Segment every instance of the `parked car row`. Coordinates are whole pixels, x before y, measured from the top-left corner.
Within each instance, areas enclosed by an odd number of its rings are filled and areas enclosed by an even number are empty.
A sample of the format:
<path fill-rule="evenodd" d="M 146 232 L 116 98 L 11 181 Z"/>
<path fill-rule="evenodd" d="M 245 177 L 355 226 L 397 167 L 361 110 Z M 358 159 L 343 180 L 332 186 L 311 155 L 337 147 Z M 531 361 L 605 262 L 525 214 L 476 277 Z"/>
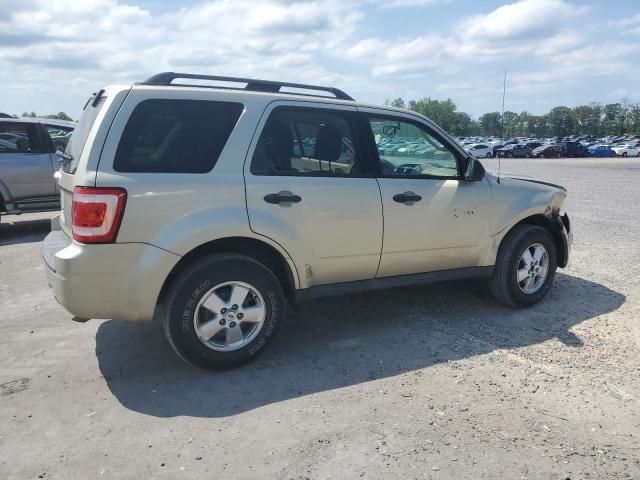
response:
<path fill-rule="evenodd" d="M 616 156 L 629 157 L 640 157 L 640 136 L 628 137 L 608 137 L 598 140 L 594 137 L 588 136 L 574 137 L 537 139 L 525 138 L 517 138 L 504 140 L 493 137 L 458 137 L 457 140 L 466 151 L 477 158 L 505 157 L 512 158 L 550 158 L 595 156 L 602 157 L 612 157 Z"/>

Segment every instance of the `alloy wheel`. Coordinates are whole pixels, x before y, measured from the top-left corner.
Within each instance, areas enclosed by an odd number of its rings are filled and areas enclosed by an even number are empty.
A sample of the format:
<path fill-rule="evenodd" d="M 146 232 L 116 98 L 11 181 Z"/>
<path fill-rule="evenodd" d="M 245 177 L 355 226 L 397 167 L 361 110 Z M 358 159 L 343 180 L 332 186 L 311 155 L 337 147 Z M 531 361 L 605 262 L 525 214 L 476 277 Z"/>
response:
<path fill-rule="evenodd" d="M 524 293 L 529 295 L 538 292 L 544 284 L 548 274 L 549 268 L 549 255 L 547 250 L 541 243 L 535 243 L 526 248 L 522 254 L 517 269 L 517 280 L 520 290 Z"/>
<path fill-rule="evenodd" d="M 264 325 L 266 310 L 264 299 L 256 288 L 247 283 L 235 281 L 220 284 L 210 289 L 200 300 L 195 310 L 194 321 L 195 332 L 200 341 L 206 346 L 216 351 L 226 352 L 238 350 L 251 342 L 258 334 Z"/>

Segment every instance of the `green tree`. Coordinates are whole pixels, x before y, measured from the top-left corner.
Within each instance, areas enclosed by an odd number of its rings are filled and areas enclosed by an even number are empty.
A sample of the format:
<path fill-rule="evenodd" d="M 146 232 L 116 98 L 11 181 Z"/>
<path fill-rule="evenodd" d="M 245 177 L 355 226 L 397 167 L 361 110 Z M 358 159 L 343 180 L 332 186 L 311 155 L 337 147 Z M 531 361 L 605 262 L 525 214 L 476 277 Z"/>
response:
<path fill-rule="evenodd" d="M 607 135 L 619 135 L 623 133 L 626 114 L 625 108 L 619 103 L 605 105 L 603 109 L 604 114 L 604 118 L 602 122 L 604 131 L 603 133 Z"/>
<path fill-rule="evenodd" d="M 489 113 L 486 113 L 479 118 L 482 135 L 500 136 L 501 132 L 502 125 L 501 120 L 501 114 L 498 112 L 493 112 Z"/>
<path fill-rule="evenodd" d="M 472 135 L 471 130 L 472 125 L 473 121 L 469 114 L 462 112 L 455 112 L 455 125 L 452 131 L 453 134 L 459 136 L 465 136 Z"/>
<path fill-rule="evenodd" d="M 532 121 L 533 115 L 526 111 L 523 111 L 516 117 L 514 129 L 517 136 L 529 136 L 531 131 L 532 125 Z"/>
<path fill-rule="evenodd" d="M 518 114 L 514 112 L 509 111 L 505 111 L 503 117 L 502 115 L 502 120 L 504 123 L 502 127 L 504 132 L 503 134 L 504 138 L 512 137 L 517 135 L 516 128 L 517 130 L 517 124 Z"/>
<path fill-rule="evenodd" d="M 593 103 L 590 105 L 585 105 L 574 107 L 572 111 L 575 123 L 575 132 L 578 134 L 588 134 L 597 135 L 600 129 L 600 125 L 602 114 L 602 108 L 598 103 Z"/>
<path fill-rule="evenodd" d="M 637 135 L 640 134 L 640 103 L 636 103 L 629 106 L 628 113 L 626 119 L 626 130 L 628 133 Z"/>
<path fill-rule="evenodd" d="M 69 116 L 64 112 L 59 112 L 58 114 L 38 115 L 33 111 L 30 113 L 25 111 L 21 116 L 24 117 L 28 117 L 35 118 L 33 117 L 43 118 L 63 120 L 69 121 L 73 121 L 71 117 Z"/>
<path fill-rule="evenodd" d="M 397 108 L 406 108 L 406 106 L 405 101 L 401 98 L 399 97 L 390 102 L 390 106 Z"/>
<path fill-rule="evenodd" d="M 560 106 L 552 109 L 548 115 L 548 121 L 550 129 L 550 133 L 554 136 L 558 136 L 563 137 L 572 134 L 574 126 L 574 120 L 571 108 Z"/>
<path fill-rule="evenodd" d="M 456 105 L 449 99 L 442 101 L 429 98 L 424 98 L 415 102 L 415 107 L 413 110 L 430 118 L 448 132 L 453 132 L 457 125 Z"/>

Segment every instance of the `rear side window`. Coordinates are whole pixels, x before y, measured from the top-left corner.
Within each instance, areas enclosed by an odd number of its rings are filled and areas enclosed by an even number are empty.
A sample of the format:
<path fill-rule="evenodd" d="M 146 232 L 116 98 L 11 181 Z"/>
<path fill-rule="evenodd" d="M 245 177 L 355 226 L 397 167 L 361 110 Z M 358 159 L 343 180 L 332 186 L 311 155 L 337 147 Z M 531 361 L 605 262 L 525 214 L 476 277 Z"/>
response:
<path fill-rule="evenodd" d="M 206 173 L 213 168 L 244 108 L 241 103 L 187 100 L 147 100 L 140 103 L 133 112 L 126 126 L 118 147 L 114 163 L 114 170 L 121 172 L 173 173 Z"/>
<path fill-rule="evenodd" d="M 0 153 L 45 153 L 46 149 L 38 133 L 36 124 L 24 123 L 0 122 Z"/>
<path fill-rule="evenodd" d="M 349 112 L 304 108 L 284 107 L 273 110 L 260 136 L 251 164 L 251 172 L 255 175 L 284 176 L 290 175 L 305 176 L 341 176 L 358 175 L 362 173 L 355 145 L 355 139 Z"/>

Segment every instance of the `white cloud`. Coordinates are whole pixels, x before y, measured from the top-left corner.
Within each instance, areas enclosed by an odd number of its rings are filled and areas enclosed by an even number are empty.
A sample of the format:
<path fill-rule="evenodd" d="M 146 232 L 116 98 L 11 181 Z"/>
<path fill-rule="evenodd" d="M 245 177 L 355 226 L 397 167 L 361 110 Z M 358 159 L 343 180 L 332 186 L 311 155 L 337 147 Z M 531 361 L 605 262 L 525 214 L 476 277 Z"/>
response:
<path fill-rule="evenodd" d="M 172 9 L 163 4 L 163 14 L 122 2 L 131 0 L 3 0 L 0 12 L 0 81 L 3 103 L 11 106 L 11 114 L 25 109 L 46 112 L 80 109 L 87 95 L 104 84 L 139 81 L 154 73 L 168 70 L 266 78 L 335 85 L 352 93 L 356 98 L 381 102 L 386 98 L 432 95 L 462 99 L 477 109 L 493 93 L 504 66 L 510 67 L 514 91 L 541 93 L 582 83 L 588 78 L 622 71 L 630 78 L 640 42 L 610 35 L 605 39 L 596 38 L 591 28 L 600 21 L 588 18 L 589 9 L 566 0 L 518 0 L 482 14 L 459 19 L 447 27 L 429 28 L 427 33 L 409 33 L 402 24 L 386 23 L 382 31 L 372 29 L 370 16 L 387 14 L 382 8 L 433 5 L 429 12 L 437 12 L 436 5 L 448 0 L 215 0 Z M 617 33 L 631 29 L 635 18 L 614 20 Z"/>
<path fill-rule="evenodd" d="M 451 0 L 390 0 L 386 1 L 382 1 L 381 8 L 388 8 L 411 7 L 418 7 L 429 6 L 438 3 L 447 2 Z"/>
<path fill-rule="evenodd" d="M 611 21 L 607 23 L 611 27 L 626 33 L 640 34 L 640 13 L 639 13 L 630 17 Z"/>
<path fill-rule="evenodd" d="M 550 34 L 555 35 L 561 30 L 575 27 L 576 17 L 583 15 L 588 11 L 587 7 L 574 5 L 562 0 L 521 0 L 514 3 L 504 5 L 487 14 L 472 16 L 461 22 L 457 31 L 467 39 L 481 42 L 485 44 L 503 43 L 507 41 L 527 41 L 531 39 L 538 39 Z"/>

